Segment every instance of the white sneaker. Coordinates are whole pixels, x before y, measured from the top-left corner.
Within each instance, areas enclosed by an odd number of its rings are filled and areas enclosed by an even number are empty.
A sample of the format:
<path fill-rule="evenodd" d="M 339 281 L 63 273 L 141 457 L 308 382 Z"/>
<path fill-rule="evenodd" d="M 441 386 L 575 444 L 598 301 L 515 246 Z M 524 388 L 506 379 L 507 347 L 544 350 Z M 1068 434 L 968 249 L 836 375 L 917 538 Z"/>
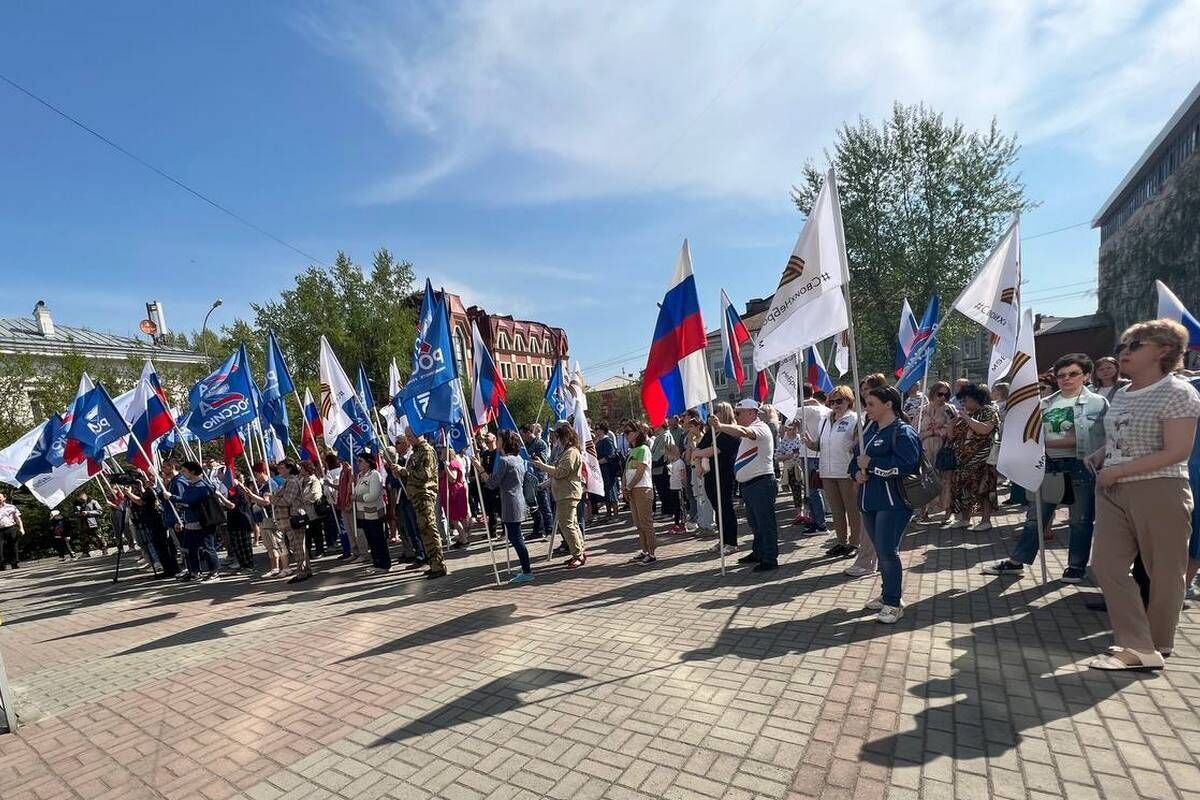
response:
<path fill-rule="evenodd" d="M 990 522 L 981 522 L 970 526 L 966 529 L 971 532 L 981 532 L 991 530 L 993 526 Z"/>
<path fill-rule="evenodd" d="M 280 574 L 279 570 L 273 569 L 264 573 L 261 577 L 266 578 L 274 578 L 279 576 Z"/>
<path fill-rule="evenodd" d="M 860 577 L 872 574 L 876 571 L 863 566 L 853 565 L 844 570 L 844 574 L 851 577 Z"/>
<path fill-rule="evenodd" d="M 723 549 L 724 555 L 730 555 L 737 552 L 738 547 L 731 545 L 725 545 Z"/>
<path fill-rule="evenodd" d="M 879 623 L 886 624 L 894 624 L 902 618 L 903 614 L 903 607 L 887 606 L 883 606 L 879 611 L 876 619 Z"/>
<path fill-rule="evenodd" d="M 946 530 L 955 529 L 959 529 L 968 527 L 968 523 L 966 521 L 958 519 L 952 519 L 940 526 L 940 529 Z"/>
<path fill-rule="evenodd" d="M 881 595 L 869 601 L 865 605 L 865 609 L 871 611 L 880 611 L 886 607 L 883 602 Z M 899 606 L 902 610 L 905 605 L 902 599 Z"/>
<path fill-rule="evenodd" d="M 722 542 L 718 541 L 714 546 L 710 548 L 711 551 L 719 554 L 723 548 Z"/>

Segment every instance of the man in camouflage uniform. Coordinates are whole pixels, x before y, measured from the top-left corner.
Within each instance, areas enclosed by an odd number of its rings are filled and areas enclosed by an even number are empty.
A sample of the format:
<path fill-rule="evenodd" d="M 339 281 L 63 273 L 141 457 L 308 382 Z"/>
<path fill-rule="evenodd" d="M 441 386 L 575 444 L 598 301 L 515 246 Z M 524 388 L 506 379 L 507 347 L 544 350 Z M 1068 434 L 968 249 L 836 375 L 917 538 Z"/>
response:
<path fill-rule="evenodd" d="M 426 578 L 438 578 L 447 574 L 441 540 L 437 530 L 436 511 L 438 476 L 438 464 L 436 454 L 431 444 L 423 438 L 415 435 L 410 428 L 405 435 L 411 447 L 411 453 L 405 467 L 396 467 L 397 474 L 404 480 L 406 493 L 413 506 L 420 534 L 430 569 L 426 574 Z"/>

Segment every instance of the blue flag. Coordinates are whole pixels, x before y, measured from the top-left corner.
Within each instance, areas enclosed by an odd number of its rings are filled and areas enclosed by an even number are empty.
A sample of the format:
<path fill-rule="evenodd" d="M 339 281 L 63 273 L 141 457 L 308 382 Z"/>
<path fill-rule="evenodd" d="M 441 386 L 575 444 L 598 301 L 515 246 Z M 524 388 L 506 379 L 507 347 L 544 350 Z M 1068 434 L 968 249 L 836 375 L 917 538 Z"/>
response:
<path fill-rule="evenodd" d="M 412 375 L 400 395 L 400 404 L 412 428 L 419 434 L 429 432 L 454 421 L 454 407 L 458 393 L 450 383 L 457 377 L 450 328 L 449 314 L 445 304 L 435 297 L 428 278 L 414 347 Z"/>
<path fill-rule="evenodd" d="M 190 413 L 188 419 L 188 429 L 203 443 L 232 432 L 249 423 L 257 416 L 256 397 L 258 391 L 250 375 L 244 345 L 236 351 L 216 370 L 193 386 L 189 394 Z"/>
<path fill-rule="evenodd" d="M 554 415 L 554 420 L 567 419 L 569 409 L 566 398 L 568 389 L 564 381 L 561 360 L 556 360 L 545 391 L 545 400 Z"/>
<path fill-rule="evenodd" d="M 270 426 L 282 442 L 289 442 L 289 422 L 285 396 L 295 393 L 295 388 L 282 354 L 273 333 L 269 333 L 268 337 L 264 383 L 261 395 L 260 410 L 262 421 Z"/>
<path fill-rule="evenodd" d="M 360 362 L 358 369 L 358 390 L 359 396 L 368 411 L 373 411 L 375 408 L 375 402 L 365 370 L 364 365 Z"/>
<path fill-rule="evenodd" d="M 76 398 L 71 413 L 72 418 L 67 433 L 63 459 L 68 463 L 77 463 L 85 458 L 94 461 L 101 461 L 105 453 L 105 448 L 131 433 L 128 425 L 102 384 L 98 384 Z"/>
<path fill-rule="evenodd" d="M 66 441 L 69 425 L 62 415 L 53 414 L 45 423 L 37 441 L 14 477 L 20 484 L 24 484 L 37 476 L 50 473 L 56 468 L 63 465 Z"/>
<path fill-rule="evenodd" d="M 935 293 L 931 298 L 916 334 L 902 373 L 896 387 L 902 395 L 921 380 L 936 349 L 936 339 L 939 326 L 939 296 Z"/>
<path fill-rule="evenodd" d="M 502 399 L 499 403 L 496 422 L 499 430 L 509 430 L 520 433 L 519 428 L 505 402 Z M 530 457 L 523 442 L 521 443 L 520 454 L 525 461 L 529 461 Z"/>
<path fill-rule="evenodd" d="M 354 402 L 345 404 L 343 409 L 351 422 L 350 426 L 339 435 L 334 444 L 334 451 L 344 460 L 353 463 L 353 457 L 362 452 L 378 453 L 379 443 L 365 410 L 361 403 Z"/>

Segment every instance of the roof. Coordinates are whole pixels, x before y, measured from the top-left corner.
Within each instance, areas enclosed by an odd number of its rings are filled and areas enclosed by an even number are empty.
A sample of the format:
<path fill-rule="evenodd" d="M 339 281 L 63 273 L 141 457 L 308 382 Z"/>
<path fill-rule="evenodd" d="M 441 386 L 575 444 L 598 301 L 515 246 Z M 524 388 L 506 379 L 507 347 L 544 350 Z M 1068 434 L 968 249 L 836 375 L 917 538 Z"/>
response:
<path fill-rule="evenodd" d="M 1125 191 L 1135 182 L 1144 168 L 1153 161 L 1157 154 L 1158 149 L 1168 141 L 1191 111 L 1200 105 L 1200 83 L 1197 84 L 1170 118 L 1096 214 L 1092 222 L 1092 228 L 1100 226 L 1102 221 L 1120 202 Z"/>
<path fill-rule="evenodd" d="M 627 377 L 627 376 L 616 375 L 606 379 L 595 385 L 589 387 L 589 391 L 596 392 L 600 392 L 623 388 L 629 386 L 638 384 L 637 379 Z"/>
<path fill-rule="evenodd" d="M 1042 317 L 1042 325 L 1035 333 L 1035 337 L 1049 334 L 1061 334 L 1112 327 L 1112 322 L 1107 314 L 1102 312 L 1093 314 L 1075 317 Z"/>
<path fill-rule="evenodd" d="M 42 336 L 35 321 L 32 317 L 0 317 L 0 354 L 17 354 L 39 356 L 59 357 L 74 353 L 95 358 L 118 360 L 131 357 L 150 358 L 169 363 L 205 363 L 204 354 L 181 348 L 157 346 L 137 339 L 62 324 L 54 322 L 54 336 Z"/>

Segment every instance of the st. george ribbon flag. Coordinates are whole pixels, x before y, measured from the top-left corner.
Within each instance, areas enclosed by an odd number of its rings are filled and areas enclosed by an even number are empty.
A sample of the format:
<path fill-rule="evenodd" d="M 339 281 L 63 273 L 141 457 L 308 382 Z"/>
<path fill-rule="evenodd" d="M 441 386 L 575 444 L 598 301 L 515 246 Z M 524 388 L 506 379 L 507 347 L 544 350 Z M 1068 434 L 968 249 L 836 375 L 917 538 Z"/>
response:
<path fill-rule="evenodd" d="M 413 431 L 419 435 L 431 433 L 454 421 L 456 404 L 460 404 L 457 396 L 461 389 L 452 382 L 458 375 L 454 361 L 449 316 L 445 303 L 435 296 L 428 278 L 418 321 L 410 378 L 401 393 L 401 409 Z"/>
<path fill-rule="evenodd" d="M 833 385 L 819 352 L 815 347 L 809 347 L 778 365 L 775 377 L 775 388 L 772 401 L 779 413 L 790 419 L 796 418 L 800 405 L 803 388 L 798 384 L 798 379 L 808 385 L 827 393 L 833 391 Z M 802 358 L 807 361 L 807 372 L 800 376 L 797 375 Z"/>
<path fill-rule="evenodd" d="M 563 365 L 561 359 L 556 359 L 547 383 L 544 398 L 554 416 L 554 421 L 567 419 L 571 409 L 569 398 L 570 392 L 563 374 Z"/>
<path fill-rule="evenodd" d="M 474 424 L 478 428 L 498 419 L 500 405 L 507 401 L 507 390 L 501 374 L 474 321 L 471 324 L 473 351 L 472 409 L 474 416 Z"/>
<path fill-rule="evenodd" d="M 844 248 L 840 240 L 841 216 L 835 197 L 834 172 L 830 170 L 819 192 L 781 277 L 778 287 L 763 318 L 763 324 L 757 335 L 754 360 L 755 369 L 762 370 L 791 356 L 805 347 L 848 329 L 850 324 L 846 301 L 841 288 L 849 279 Z"/>
<path fill-rule="evenodd" d="M 1033 492 L 1038 491 L 1044 478 L 1046 456 L 1043 435 L 1041 398 L 1038 387 L 1038 372 L 1035 354 L 1033 314 L 1031 310 L 1025 310 L 1011 361 L 1010 389 L 1001 430 L 997 470 L 1011 481 Z"/>
<path fill-rule="evenodd" d="M 1192 351 L 1200 351 L 1200 321 L 1187 309 L 1179 298 L 1160 280 L 1156 280 L 1155 285 L 1157 296 L 1157 314 L 1159 318 L 1167 318 L 1181 323 L 1189 333 L 1188 349 Z"/>
<path fill-rule="evenodd" d="M 987 383 L 991 385 L 1001 380 L 1009 370 L 1021 320 L 1020 287 L 1021 281 L 1020 232 L 1019 217 L 1015 215 L 1010 225 L 982 266 L 952 305 L 954 309 L 991 331 L 992 347 Z"/>
<path fill-rule="evenodd" d="M 244 345 L 242 345 L 218 368 L 193 386 L 189 393 L 190 412 L 187 420 L 188 430 L 202 442 L 206 442 L 236 430 L 249 423 L 257 416 L 256 397 L 258 391 L 251 377 Z"/>
<path fill-rule="evenodd" d="M 295 387 L 273 332 L 268 334 L 264 382 L 262 390 L 260 413 L 263 422 L 271 428 L 283 444 L 289 441 L 289 420 L 285 397 L 295 392 Z"/>
<path fill-rule="evenodd" d="M 897 378 L 901 375 L 916 340 L 918 328 L 915 316 L 906 297 L 903 301 L 897 335 L 897 344 L 895 366 Z"/>
<path fill-rule="evenodd" d="M 650 424 L 656 427 L 661 426 L 667 417 L 710 402 L 716 396 L 705 356 L 706 334 L 697 294 L 688 243 L 685 238 L 669 286 L 660 307 L 653 339 L 643 377 L 641 396 Z M 576 408 L 576 417 L 582 413 Z"/>
<path fill-rule="evenodd" d="M 896 388 L 903 394 L 922 379 L 935 352 L 939 324 L 940 302 L 939 296 L 935 293 L 931 298 L 913 341 Z"/>
<path fill-rule="evenodd" d="M 345 461 L 352 462 L 355 455 L 366 450 L 376 451 L 378 444 L 366 410 L 326 338 L 322 336 L 320 340 L 319 364 L 320 396 L 320 411 L 324 422 L 323 431 L 326 444 Z"/>

